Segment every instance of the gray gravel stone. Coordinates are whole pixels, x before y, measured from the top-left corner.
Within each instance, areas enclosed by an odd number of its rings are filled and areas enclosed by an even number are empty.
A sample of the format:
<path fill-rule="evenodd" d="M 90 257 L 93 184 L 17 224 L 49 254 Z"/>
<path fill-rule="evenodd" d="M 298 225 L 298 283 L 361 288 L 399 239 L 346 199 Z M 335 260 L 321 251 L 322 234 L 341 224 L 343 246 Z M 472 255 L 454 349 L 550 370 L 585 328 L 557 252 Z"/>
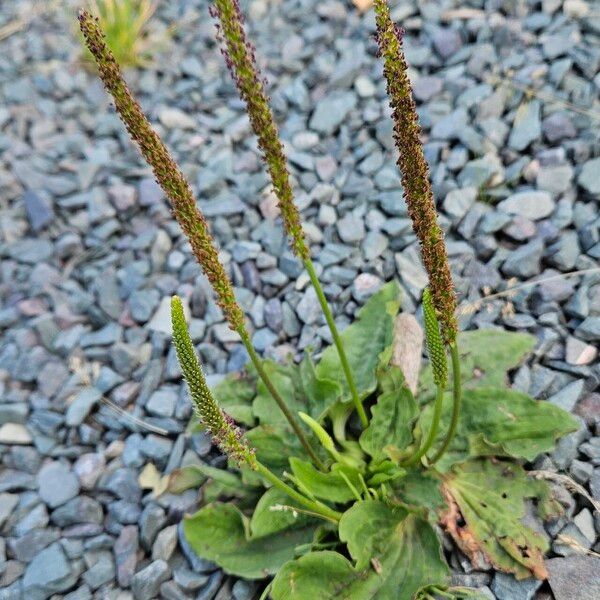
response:
<path fill-rule="evenodd" d="M 50 241 L 43 239 L 28 239 L 26 238 L 10 244 L 8 250 L 11 258 L 19 262 L 29 264 L 36 264 L 44 261 L 50 258 L 54 251 L 53 245 Z"/>
<path fill-rule="evenodd" d="M 526 101 L 519 106 L 514 119 L 508 142 L 511 148 L 518 151 L 522 151 L 533 142 L 537 140 L 541 137 L 541 118 L 540 120 L 541 105 L 540 100 L 535 100 Z"/>
<path fill-rule="evenodd" d="M 45 464 L 41 469 L 37 477 L 40 496 L 45 503 L 52 508 L 59 506 L 77 495 L 79 491 L 79 483 L 76 476 L 62 462 L 54 461 Z"/>
<path fill-rule="evenodd" d="M 160 584 L 169 579 L 170 575 L 170 569 L 167 563 L 163 560 L 155 560 L 145 568 L 135 574 L 132 580 L 131 585 L 133 596 L 135 600 L 147 600 L 157 596 L 160 588 Z"/>
<path fill-rule="evenodd" d="M 122 528 L 113 548 L 116 566 L 117 581 L 121 587 L 126 588 L 130 586 L 134 575 L 137 562 L 138 544 L 138 527 L 134 525 L 129 525 Z"/>
<path fill-rule="evenodd" d="M 79 391 L 69 406 L 67 410 L 65 421 L 68 426 L 76 426 L 81 425 L 93 408 L 98 402 L 102 396 L 101 392 L 95 388 L 85 388 Z"/>
<path fill-rule="evenodd" d="M 555 206 L 551 196 L 547 191 L 522 191 L 514 194 L 498 204 L 498 209 L 509 214 L 518 215 L 525 217 L 532 220 L 540 220 L 550 215 L 554 210 Z"/>
<path fill-rule="evenodd" d="M 55 543 L 39 553 L 28 566 L 23 577 L 23 591 L 27 600 L 44 600 L 59 592 L 68 590 L 72 584 L 71 580 L 72 568 L 59 543 Z"/>
<path fill-rule="evenodd" d="M 544 250 L 544 244 L 539 238 L 535 238 L 534 240 L 512 251 L 502 266 L 502 271 L 509 276 L 515 276 L 521 278 L 527 278 L 532 277 L 538 273 L 540 269 L 540 263 Z"/>
<path fill-rule="evenodd" d="M 498 600 L 532 600 L 536 592 L 542 584 L 540 580 L 532 578 L 523 580 L 517 580 L 513 575 L 502 573 L 496 573 L 492 582 L 491 589 Z"/>
<path fill-rule="evenodd" d="M 153 393 L 146 404 L 146 409 L 152 414 L 164 417 L 171 417 L 174 413 L 177 400 L 177 392 L 173 389 L 160 389 Z"/>
<path fill-rule="evenodd" d="M 555 558 L 547 560 L 546 564 L 549 575 L 548 580 L 556 600 L 573 600 L 573 592 L 577 591 L 577 600 L 596 600 L 600 594 L 600 572 L 598 568 L 598 559 L 590 556 L 583 556 L 579 555 L 565 558 Z"/>
<path fill-rule="evenodd" d="M 33 231 L 36 232 L 40 231 L 52 222 L 54 218 L 54 213 L 50 199 L 44 194 L 31 190 L 27 190 L 23 196 L 23 199 L 29 222 Z"/>
<path fill-rule="evenodd" d="M 599 175 L 600 169 L 600 158 L 596 158 L 585 162 L 578 177 L 578 184 L 591 194 L 597 195 L 600 194 L 600 179 Z"/>
<path fill-rule="evenodd" d="M 443 204 L 445 212 L 455 219 L 462 219 L 475 201 L 477 197 L 477 189 L 474 187 L 465 187 L 465 188 L 453 190 L 447 194 Z"/>
<path fill-rule="evenodd" d="M 310 128 L 322 134 L 331 135 L 346 118 L 348 114 L 356 105 L 356 97 L 353 93 L 347 92 L 342 92 L 330 95 L 324 98 L 317 103 L 309 123 Z"/>

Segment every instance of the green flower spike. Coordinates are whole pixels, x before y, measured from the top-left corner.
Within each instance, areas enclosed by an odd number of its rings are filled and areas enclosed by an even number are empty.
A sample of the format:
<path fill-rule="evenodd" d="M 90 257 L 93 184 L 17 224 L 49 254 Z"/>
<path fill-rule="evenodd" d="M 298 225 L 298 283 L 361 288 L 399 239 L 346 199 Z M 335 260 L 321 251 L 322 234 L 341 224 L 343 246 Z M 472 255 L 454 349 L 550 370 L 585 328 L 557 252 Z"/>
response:
<path fill-rule="evenodd" d="M 423 308 L 426 343 L 429 355 L 433 373 L 434 383 L 439 387 L 445 388 L 447 382 L 448 372 L 448 368 L 446 350 L 440 332 L 440 326 L 435 311 L 430 290 L 426 288 L 423 293 Z"/>
<path fill-rule="evenodd" d="M 448 377 L 448 370 L 446 349 L 440 333 L 440 328 L 433 304 L 430 289 L 426 288 L 423 293 L 423 305 L 425 337 L 434 379 L 437 388 L 432 421 L 428 435 L 425 441 L 417 452 L 401 464 L 405 466 L 415 465 L 429 450 L 435 441 L 437 436 L 441 418 L 444 393 Z"/>
<path fill-rule="evenodd" d="M 240 431 L 229 416 L 225 414 L 217 404 L 207 384 L 189 335 L 181 301 L 178 296 L 173 296 L 171 302 L 171 311 L 173 342 L 184 378 L 187 384 L 194 411 L 200 420 L 207 428 L 216 444 L 224 454 L 234 459 L 238 465 L 246 465 L 253 469 L 257 467 L 256 459 L 253 452 L 242 439 Z"/>
<path fill-rule="evenodd" d="M 178 296 L 173 296 L 171 302 L 171 311 L 173 342 L 184 378 L 187 384 L 195 413 L 208 430 L 217 446 L 240 466 L 247 466 L 261 474 L 266 480 L 316 515 L 333 522 L 337 523 L 342 515 L 323 503 L 307 498 L 281 480 L 266 467 L 256 459 L 255 453 L 242 438 L 242 434 L 233 421 L 218 405 L 207 384 L 189 335 L 181 301 Z"/>
<path fill-rule="evenodd" d="M 436 209 L 429 180 L 429 173 L 420 138 L 420 128 L 403 50 L 403 31 L 392 22 L 389 9 L 386 0 L 374 0 L 379 50 L 384 63 L 384 75 L 387 81 L 387 89 L 394 122 L 394 136 L 399 153 L 398 165 L 401 171 L 405 198 L 415 233 L 420 243 L 422 259 L 428 275 L 432 299 L 441 327 L 442 335 L 446 343 L 451 344 L 456 340 L 457 324 L 455 315 L 456 301 L 442 230 L 437 221 Z"/>

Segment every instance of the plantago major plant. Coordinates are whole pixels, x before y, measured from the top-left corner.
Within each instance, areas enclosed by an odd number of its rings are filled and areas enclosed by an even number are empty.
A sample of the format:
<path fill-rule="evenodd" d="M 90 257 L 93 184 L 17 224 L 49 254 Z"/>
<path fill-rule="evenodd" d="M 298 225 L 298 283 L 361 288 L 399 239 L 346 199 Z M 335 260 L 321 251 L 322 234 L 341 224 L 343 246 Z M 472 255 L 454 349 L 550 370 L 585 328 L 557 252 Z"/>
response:
<path fill-rule="evenodd" d="M 442 230 L 438 224 L 403 47 L 403 33 L 392 21 L 386 0 L 374 0 L 378 47 L 384 68 L 406 201 L 429 281 L 422 298 L 428 365 L 422 372 L 417 399 L 406 384 L 401 367 L 391 363 L 395 319 L 399 309 L 399 286 L 393 281 L 383 286 L 357 313 L 355 322 L 340 333 L 319 281 L 294 200 L 287 162 L 237 0 L 215 0 L 211 12 L 217 22 L 222 51 L 244 102 L 270 177 L 291 247 L 306 268 L 334 341 L 317 358 L 308 353 L 300 363 L 279 364 L 259 357 L 253 347 L 245 319 L 212 237 L 185 178 L 128 89 L 97 22 L 87 11 L 80 14 L 80 27 L 116 109 L 169 200 L 174 213 L 213 289 L 225 318 L 246 347 L 251 361 L 245 372 L 226 376 L 212 391 L 207 384 L 187 329 L 180 298 L 172 298 L 173 341 L 199 427 L 204 428 L 229 460 L 227 470 L 204 466 L 186 466 L 168 475 L 168 488 L 174 492 L 202 485 L 204 506 L 184 520 L 185 537 L 195 552 L 236 576 L 266 580 L 263 596 L 278 600 L 349 599 L 398 600 L 477 597 L 473 590 L 453 588 L 436 526 L 445 530 L 477 567 L 483 562 L 521 578 L 545 576 L 546 540 L 522 523 L 528 500 L 536 500 L 539 516 L 546 519 L 561 511 L 545 482 L 530 479 L 522 464 L 553 448 L 557 439 L 578 427 L 572 417 L 555 406 L 507 388 L 507 372 L 519 364 L 534 347 L 534 337 L 494 329 L 458 333 L 455 293 Z M 281 411 L 272 411 L 273 400 Z"/>

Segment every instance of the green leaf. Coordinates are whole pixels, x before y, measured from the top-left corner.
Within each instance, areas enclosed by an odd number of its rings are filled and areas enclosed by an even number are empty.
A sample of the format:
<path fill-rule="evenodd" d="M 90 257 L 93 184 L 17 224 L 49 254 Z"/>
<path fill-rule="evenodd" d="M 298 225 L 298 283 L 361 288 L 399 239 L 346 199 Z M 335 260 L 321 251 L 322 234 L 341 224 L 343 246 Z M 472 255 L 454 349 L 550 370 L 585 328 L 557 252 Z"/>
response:
<path fill-rule="evenodd" d="M 332 404 L 342 393 L 342 388 L 340 383 L 336 381 L 324 380 L 318 379 L 316 373 L 314 364 L 311 358 L 307 355 L 302 361 L 299 366 L 300 374 L 300 382 L 306 401 L 306 407 L 304 411 L 316 420 L 321 421 Z"/>
<path fill-rule="evenodd" d="M 394 319 L 399 309 L 399 285 L 395 282 L 390 282 L 384 286 L 374 295 L 367 302 L 358 312 L 356 321 L 341 333 L 342 341 L 347 357 L 360 397 L 364 398 L 374 391 L 377 383 L 376 374 L 378 367 L 389 362 L 393 337 L 393 327 Z M 339 382 L 343 386 L 341 400 L 348 402 L 352 400 L 336 347 L 332 345 L 325 350 L 316 368 L 316 376 L 320 381 Z"/>
<path fill-rule="evenodd" d="M 476 570 L 488 560 L 499 570 L 513 573 L 519 579 L 534 576 L 540 579 L 546 579 L 546 571 L 543 560 L 544 553 L 548 548 L 548 542 L 541 536 L 521 523 L 525 515 L 526 500 L 536 498 L 544 504 L 549 502 L 550 492 L 546 482 L 529 478 L 521 466 L 514 463 L 495 462 L 485 459 L 477 459 L 458 465 L 444 478 L 443 491 L 449 507 L 441 518 L 441 523 L 465 554 L 470 557 Z"/>
<path fill-rule="evenodd" d="M 292 502 L 288 496 L 276 488 L 270 488 L 265 492 L 256 505 L 250 523 L 250 529 L 252 536 L 256 538 L 265 536 L 285 530 L 289 528 L 304 526 L 314 521 L 303 514 L 295 513 L 291 510 L 282 510 L 281 507 L 287 507 Z"/>
<path fill-rule="evenodd" d="M 376 403 L 371 409 L 372 415 L 370 423 L 359 438 L 361 448 L 372 457 L 374 462 L 380 462 L 388 456 L 385 449 L 389 446 L 403 450 L 409 446 L 413 440 L 412 434 L 414 423 L 418 415 L 417 405 L 410 390 L 403 383 L 400 387 L 383 393 L 379 396 Z"/>
<path fill-rule="evenodd" d="M 306 412 L 306 401 L 301 384 L 298 366 L 291 363 L 283 365 L 270 360 L 263 360 L 264 369 L 276 390 L 285 401 L 291 412 L 295 414 L 300 411 Z M 263 382 L 259 380 L 257 386 L 257 394 L 252 406 L 254 414 L 262 425 L 271 425 L 281 428 L 288 427 L 288 422 Z"/>
<path fill-rule="evenodd" d="M 219 406 L 237 422 L 250 427 L 255 424 L 255 420 L 252 407 L 252 403 L 256 393 L 256 380 L 247 373 L 230 373 L 213 388 L 213 394 Z"/>
<path fill-rule="evenodd" d="M 203 499 L 204 503 L 208 504 L 222 498 L 230 499 L 235 498 L 243 501 L 244 504 L 253 501 L 256 495 L 256 489 L 244 484 L 240 477 L 233 473 L 207 465 L 196 465 L 195 468 L 199 474 L 204 475 L 208 480 L 202 487 Z"/>
<path fill-rule="evenodd" d="M 504 331 L 497 329 L 483 329 L 459 333 L 457 344 L 461 359 L 461 377 L 463 388 L 468 389 L 476 387 L 506 387 L 508 383 L 507 376 L 508 371 L 518 366 L 534 348 L 536 341 L 535 337 L 525 333 Z M 430 364 L 422 372 L 419 385 L 422 394 L 426 395 L 434 392 L 435 388 Z M 453 378 L 449 377 L 449 386 Z"/>
<path fill-rule="evenodd" d="M 298 482 L 300 487 L 306 490 L 315 497 L 328 501 L 342 503 L 349 502 L 355 499 L 355 495 L 341 474 L 342 473 L 347 477 L 350 482 L 356 489 L 360 489 L 360 480 L 357 471 L 346 466 L 335 463 L 329 473 L 323 473 L 317 470 L 310 462 L 291 457 L 289 460 L 293 475 Z"/>
<path fill-rule="evenodd" d="M 273 523 L 269 524 L 265 513 L 277 497 L 269 491 L 269 498 L 259 500 L 259 515 L 250 522 L 234 504 L 212 504 L 201 509 L 191 517 L 185 518 L 183 527 L 186 538 L 195 552 L 201 557 L 216 563 L 227 573 L 250 579 L 261 579 L 278 571 L 285 563 L 294 558 L 296 547 L 311 542 L 314 535 L 315 525 L 301 517 L 290 526 L 291 513 L 282 513 L 271 516 Z"/>
<path fill-rule="evenodd" d="M 410 600 L 423 586 L 435 584 L 444 586 L 448 578 L 448 569 L 442 557 L 440 543 L 433 528 L 423 519 L 401 507 L 392 507 L 378 501 L 358 502 L 343 515 L 339 525 L 340 539 L 346 542 L 351 556 L 356 562 L 356 567 L 343 556 L 334 552 L 314 552 L 285 565 L 275 578 L 272 590 L 273 600 L 311 600 L 315 598 L 326 600 Z"/>
<path fill-rule="evenodd" d="M 498 388 L 479 388 L 463 392 L 462 410 L 456 434 L 447 452 L 436 464 L 437 469 L 445 471 L 453 464 L 477 456 L 509 456 L 530 461 L 535 459 L 541 453 L 552 449 L 557 439 L 577 429 L 578 425 L 573 417 L 558 407 L 546 401 L 537 401 L 526 395 L 514 390 Z M 433 446 L 431 455 L 442 441 L 450 420 L 452 402 L 449 394 L 445 395 L 440 434 Z M 420 425 L 422 431 L 429 431 L 433 409 L 429 404 L 421 414 Z"/>
<path fill-rule="evenodd" d="M 255 449 L 257 459 L 275 473 L 280 476 L 288 467 L 288 457 L 291 455 L 303 458 L 308 458 L 305 451 L 293 433 L 286 429 L 281 429 L 268 425 L 261 425 L 246 432 L 244 436 L 250 446 Z"/>
<path fill-rule="evenodd" d="M 425 508 L 435 513 L 444 506 L 444 501 L 440 489 L 440 478 L 433 473 L 419 470 L 410 472 L 404 477 L 396 482 L 393 486 L 396 497 L 404 503 L 411 506 Z"/>

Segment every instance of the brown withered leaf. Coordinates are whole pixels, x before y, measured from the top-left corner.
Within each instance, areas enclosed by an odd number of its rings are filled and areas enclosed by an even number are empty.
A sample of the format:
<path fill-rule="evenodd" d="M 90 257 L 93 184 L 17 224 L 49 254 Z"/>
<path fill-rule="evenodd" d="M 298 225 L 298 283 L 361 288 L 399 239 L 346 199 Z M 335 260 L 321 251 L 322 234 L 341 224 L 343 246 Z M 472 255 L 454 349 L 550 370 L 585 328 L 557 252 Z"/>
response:
<path fill-rule="evenodd" d="M 440 519 L 440 524 L 451 536 L 460 548 L 471 560 L 476 568 L 481 568 L 490 563 L 498 570 L 513 573 L 518 580 L 533 576 L 539 579 L 545 579 L 547 575 L 543 557 L 548 548 L 548 543 L 543 537 L 522 523 L 526 509 L 526 500 L 534 498 L 538 501 L 539 513 L 547 517 L 557 506 L 552 502 L 550 488 L 545 482 L 531 480 L 519 465 L 486 459 L 469 461 L 457 466 L 443 479 L 442 492 L 448 504 Z"/>

